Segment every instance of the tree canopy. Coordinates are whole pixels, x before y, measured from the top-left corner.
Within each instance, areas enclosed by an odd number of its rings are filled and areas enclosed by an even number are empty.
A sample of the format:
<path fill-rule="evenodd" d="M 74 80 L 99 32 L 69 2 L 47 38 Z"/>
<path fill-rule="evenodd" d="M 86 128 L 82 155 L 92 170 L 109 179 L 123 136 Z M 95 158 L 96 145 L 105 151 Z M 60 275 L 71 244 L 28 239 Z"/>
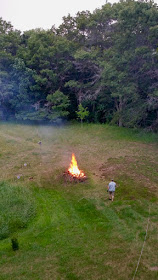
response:
<path fill-rule="evenodd" d="M 124 0 L 114 4 L 107 3 L 92 13 L 88 11 L 78 12 L 74 17 L 70 15 L 63 17 L 63 23 L 56 29 L 53 25 L 50 30 L 36 29 L 27 31 L 23 33 L 14 29 L 11 23 L 0 18 L 0 119 L 35 120 L 41 120 L 54 121 L 59 118 L 68 120 L 77 119 L 78 106 L 88 109 L 87 121 L 92 122 L 112 123 L 120 126 L 133 127 L 142 127 L 158 131 L 158 14 L 157 5 L 152 1 L 144 1 Z"/>

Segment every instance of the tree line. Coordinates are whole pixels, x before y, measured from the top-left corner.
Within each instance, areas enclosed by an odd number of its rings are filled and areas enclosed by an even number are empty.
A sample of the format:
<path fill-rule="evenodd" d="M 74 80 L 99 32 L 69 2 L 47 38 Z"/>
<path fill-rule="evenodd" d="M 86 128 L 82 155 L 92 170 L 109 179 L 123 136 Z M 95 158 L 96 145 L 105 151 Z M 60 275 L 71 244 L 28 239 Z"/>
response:
<path fill-rule="evenodd" d="M 21 32 L 13 28 L 12 24 L 0 18 L 0 119 L 9 119 L 43 121 L 49 121 L 53 122 L 59 119 L 73 120 L 86 111 L 87 121 L 94 122 L 109 123 L 127 127 L 141 127 L 156 131 L 158 130 L 158 16 L 157 5 L 152 1 L 142 1 L 128 0 L 113 4 L 108 3 L 93 12 L 85 11 L 79 12 L 73 17 L 69 14 L 63 18 L 62 24 L 57 28 L 53 26 L 50 30 L 37 29 Z"/>

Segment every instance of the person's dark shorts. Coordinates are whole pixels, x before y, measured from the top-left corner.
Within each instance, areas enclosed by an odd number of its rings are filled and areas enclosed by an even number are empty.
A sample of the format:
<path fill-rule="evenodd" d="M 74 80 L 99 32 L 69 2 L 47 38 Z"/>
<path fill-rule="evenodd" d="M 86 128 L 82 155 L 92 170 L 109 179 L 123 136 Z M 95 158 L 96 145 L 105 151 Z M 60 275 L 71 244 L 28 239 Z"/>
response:
<path fill-rule="evenodd" d="M 109 194 L 113 196 L 114 196 L 115 192 L 116 191 L 109 191 Z"/>

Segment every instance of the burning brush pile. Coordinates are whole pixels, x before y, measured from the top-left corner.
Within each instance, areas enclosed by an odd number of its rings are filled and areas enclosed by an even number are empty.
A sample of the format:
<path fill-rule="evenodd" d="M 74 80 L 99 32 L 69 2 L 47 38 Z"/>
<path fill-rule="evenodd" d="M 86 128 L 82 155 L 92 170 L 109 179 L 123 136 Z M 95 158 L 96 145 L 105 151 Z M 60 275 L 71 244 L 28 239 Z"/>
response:
<path fill-rule="evenodd" d="M 87 178 L 84 173 L 83 171 L 79 170 L 76 159 L 74 154 L 72 154 L 72 157 L 69 169 L 64 173 L 64 176 L 66 181 L 75 182 L 82 182 L 86 180 Z"/>

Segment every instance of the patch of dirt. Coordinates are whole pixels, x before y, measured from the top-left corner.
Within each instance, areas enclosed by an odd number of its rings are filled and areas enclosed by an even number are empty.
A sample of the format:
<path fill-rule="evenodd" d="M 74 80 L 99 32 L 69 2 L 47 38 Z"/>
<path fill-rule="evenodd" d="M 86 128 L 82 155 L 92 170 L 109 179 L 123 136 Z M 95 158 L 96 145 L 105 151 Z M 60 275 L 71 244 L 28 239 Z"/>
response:
<path fill-rule="evenodd" d="M 158 266 L 154 266 L 156 267 L 150 267 L 150 270 L 153 271 L 158 271 Z"/>
<path fill-rule="evenodd" d="M 157 164 L 155 162 L 145 161 L 144 162 L 144 158 L 131 156 L 126 156 L 123 158 L 124 157 L 116 158 L 109 158 L 106 163 L 104 163 L 99 167 L 100 177 L 101 179 L 105 178 L 111 180 L 112 178 L 114 179 L 120 176 L 124 175 L 128 176 L 135 181 L 139 183 L 141 183 L 145 186 L 146 186 L 152 191 L 156 192 L 157 190 L 157 179 L 155 175 L 154 177 L 152 172 L 156 171 Z"/>
<path fill-rule="evenodd" d="M 25 141 L 24 140 L 24 139 L 18 136 L 13 136 L 8 134 L 4 134 L 3 132 L 2 137 L 4 137 L 8 140 L 13 140 L 17 142 Z"/>

